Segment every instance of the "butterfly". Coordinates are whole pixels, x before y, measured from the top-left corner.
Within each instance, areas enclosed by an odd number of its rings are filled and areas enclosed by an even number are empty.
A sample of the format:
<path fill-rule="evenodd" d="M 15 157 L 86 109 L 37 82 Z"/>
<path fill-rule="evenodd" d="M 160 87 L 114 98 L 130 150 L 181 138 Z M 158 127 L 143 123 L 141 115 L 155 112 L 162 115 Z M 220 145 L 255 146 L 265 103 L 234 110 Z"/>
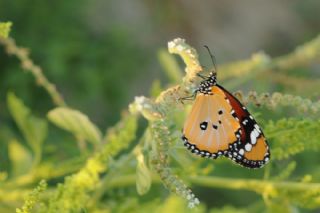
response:
<path fill-rule="evenodd" d="M 215 159 L 220 156 L 224 156 L 236 163 L 247 168 L 260 168 L 270 161 L 270 152 L 268 143 L 262 130 L 254 119 L 240 101 L 224 88 L 217 83 L 215 72 L 211 72 L 208 77 L 197 75 L 204 79 L 194 93 L 195 100 L 190 113 L 185 122 L 183 129 L 183 134 L 182 139 L 186 147 L 194 153 L 203 157 Z"/>

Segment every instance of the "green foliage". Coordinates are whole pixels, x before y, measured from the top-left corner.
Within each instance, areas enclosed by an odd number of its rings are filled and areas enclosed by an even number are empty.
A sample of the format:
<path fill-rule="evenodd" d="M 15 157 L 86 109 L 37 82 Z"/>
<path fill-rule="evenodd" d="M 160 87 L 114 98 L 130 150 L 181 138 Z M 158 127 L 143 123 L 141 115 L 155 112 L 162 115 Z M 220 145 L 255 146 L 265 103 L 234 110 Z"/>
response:
<path fill-rule="evenodd" d="M 0 37 L 5 38 L 7 38 L 11 29 L 12 23 L 10 22 L 0 22 Z"/>
<path fill-rule="evenodd" d="M 129 115 L 116 125 L 114 129 L 110 130 L 106 136 L 107 143 L 102 146 L 100 150 L 95 153 L 78 172 L 70 176 L 66 177 L 64 183 L 59 185 L 56 191 L 50 200 L 48 206 L 43 207 L 43 212 L 80 212 L 88 207 L 88 203 L 90 199 L 89 193 L 97 188 L 97 186 L 100 180 L 100 175 L 107 170 L 112 158 L 119 153 L 122 149 L 126 148 L 135 137 L 136 127 L 136 117 Z"/>
<path fill-rule="evenodd" d="M 49 120 L 61 128 L 66 130 L 69 131 L 75 135 L 85 139 L 94 144 L 99 144 L 101 141 L 101 134 L 97 127 L 91 122 L 87 116 L 78 111 L 66 108 L 61 107 L 51 110 L 48 114 L 48 116 Z"/>
<path fill-rule="evenodd" d="M 8 149 L 9 158 L 12 164 L 12 168 L 11 175 L 15 177 L 18 176 L 22 175 L 28 172 L 32 166 L 32 156 L 30 152 L 23 146 L 17 141 L 13 140 L 9 142 Z"/>
<path fill-rule="evenodd" d="M 182 73 L 177 62 L 173 57 L 173 56 L 169 54 L 166 50 L 162 49 L 158 51 L 158 56 L 160 64 L 163 66 L 163 69 L 168 77 L 169 81 L 173 83 L 181 82 L 182 77 Z"/>
<path fill-rule="evenodd" d="M 233 206 L 227 206 L 221 209 L 213 209 L 209 212 L 212 213 L 248 213 L 250 212 L 245 209 L 241 209 L 232 207 Z"/>
<path fill-rule="evenodd" d="M 47 186 L 47 184 L 43 179 L 36 188 L 32 190 L 32 191 L 27 197 L 25 200 L 24 204 L 21 209 L 19 208 L 16 209 L 16 213 L 30 213 L 31 211 L 34 207 L 39 201 L 39 197 L 42 192 L 46 190 Z"/>
<path fill-rule="evenodd" d="M 181 212 L 190 213 L 188 212 L 199 213 L 204 212 L 204 208 L 200 207 L 196 209 L 191 209 L 186 206 L 184 201 L 180 198 L 175 196 L 169 196 L 161 206 L 160 205 L 156 211 L 157 212 Z"/>
<path fill-rule="evenodd" d="M 13 24 L 10 36 L 16 40 L 19 49 L 31 56 L 34 65 L 43 68 L 46 76 L 55 83 L 58 89 L 68 101 L 70 105 L 89 114 L 91 119 L 95 121 L 99 126 L 109 126 L 115 123 L 120 117 L 119 113 L 113 113 L 124 108 L 133 97 L 127 91 L 135 91 L 136 83 L 142 77 L 151 76 L 145 68 L 151 58 L 154 62 L 155 57 L 151 57 L 152 53 L 145 46 L 141 46 L 140 38 L 132 36 L 129 30 L 124 27 L 114 27 L 108 24 L 113 18 L 98 21 L 94 18 L 100 19 L 99 13 L 92 14 L 93 5 L 99 2 L 84 0 L 59 0 L 49 3 L 38 1 L 34 2 L 12 1 L 0 1 L 0 8 L 1 20 L 11 20 Z M 29 71 L 23 74 L 19 65 L 14 57 L 16 52 L 10 47 L 0 40 L 1 46 L 5 47 L 5 52 L 1 49 L 0 91 L 5 91 L 14 88 L 15 93 L 38 112 L 43 114 L 52 108 L 52 98 L 55 105 L 61 106 L 61 97 L 49 96 L 36 85 L 43 85 L 42 78 L 37 78 L 35 85 Z M 114 7 L 112 2 L 101 2 L 109 8 Z M 132 83 L 125 80 L 126 86 L 118 82 L 122 79 L 131 79 Z M 0 97 L 0 105 L 5 104 L 4 100 Z M 31 65 L 23 61 L 20 66 Z M 2 110 L 0 116 L 6 116 Z"/>
<path fill-rule="evenodd" d="M 12 92 L 7 92 L 7 106 L 11 117 L 0 128 L 1 147 L 4 151 L 3 170 L 0 174 L 0 212 L 11 212 L 19 206 L 16 212 L 162 212 L 288 212 L 320 208 L 320 173 L 317 167 L 320 144 L 320 122 L 319 118 L 320 102 L 310 97 L 302 97 L 297 94 L 284 94 L 283 91 L 266 93 L 259 93 L 261 81 L 265 81 L 265 75 L 276 75 L 275 72 L 290 73 L 290 69 L 314 63 L 315 58 L 319 57 L 319 36 L 288 54 L 274 59 L 263 53 L 257 53 L 250 59 L 219 66 L 219 78 L 226 80 L 227 85 L 235 87 L 255 79 L 253 84 L 257 90 L 244 95 L 241 91 L 234 94 L 249 106 L 261 125 L 271 145 L 271 162 L 265 168 L 258 170 L 248 170 L 231 164 L 231 162 L 223 159 L 211 160 L 192 157 L 181 145 L 180 130 L 188 109 L 188 103 L 182 104 L 178 99 L 190 95 L 197 86 L 200 80 L 196 75 L 203 70 L 199 62 L 196 50 L 179 38 L 168 43 L 168 52 L 180 55 L 186 65 L 186 76 L 182 75 L 180 67 L 174 58 L 163 50 L 159 51 L 159 60 L 172 86 L 167 89 L 161 82 L 155 79 L 151 93 L 153 98 L 136 97 L 115 125 L 102 132 L 91 117 L 77 110 L 68 107 L 55 85 L 48 80 L 41 68 L 34 63 L 25 49 L 17 46 L 12 38 L 1 39 L 0 42 L 5 48 L 6 53 L 16 56 L 20 61 L 23 69 L 29 72 L 56 106 L 37 111 L 30 108 Z M 109 85 L 111 89 L 118 82 L 113 82 Z M 41 181 L 39 185 L 35 186 L 44 177 L 48 183 Z M 122 89 L 129 89 L 122 81 Z M 287 85 L 279 80 L 279 86 Z M 56 125 L 48 125 L 48 120 Z M 83 141 L 89 142 L 88 147 Z M 63 129 L 72 134 L 66 134 Z M 138 119 L 143 116 L 144 121 Z M 119 113 L 111 110 L 113 114 Z"/>
<path fill-rule="evenodd" d="M 318 120 L 300 119 L 302 120 L 295 119 L 282 119 L 276 122 L 270 121 L 266 127 L 266 130 L 269 140 L 272 140 L 274 145 L 273 148 L 273 158 L 281 160 L 288 158 L 292 155 L 294 155 L 307 150 L 317 151 L 320 147 L 319 141 L 320 133 L 320 121 Z"/>
<path fill-rule="evenodd" d="M 141 152 L 138 152 L 137 154 L 137 158 L 136 179 L 136 185 L 137 191 L 139 195 L 143 195 L 147 193 L 150 189 L 152 178 L 151 180 L 151 175 L 149 170 L 145 163 L 144 156 Z"/>
<path fill-rule="evenodd" d="M 272 178 L 274 180 L 275 180 L 279 181 L 288 179 L 292 173 L 293 173 L 296 168 L 296 163 L 297 162 L 293 161 L 289 163 L 286 168 L 282 169 L 282 171 L 277 175 Z"/>
<path fill-rule="evenodd" d="M 7 97 L 8 107 L 12 116 L 23 135 L 28 144 L 34 153 L 35 157 L 34 162 L 35 165 L 38 164 L 41 159 L 42 145 L 44 141 L 47 136 L 47 121 L 43 119 L 33 116 L 28 108 L 24 105 L 22 101 L 17 98 L 13 93 L 9 93 Z"/>

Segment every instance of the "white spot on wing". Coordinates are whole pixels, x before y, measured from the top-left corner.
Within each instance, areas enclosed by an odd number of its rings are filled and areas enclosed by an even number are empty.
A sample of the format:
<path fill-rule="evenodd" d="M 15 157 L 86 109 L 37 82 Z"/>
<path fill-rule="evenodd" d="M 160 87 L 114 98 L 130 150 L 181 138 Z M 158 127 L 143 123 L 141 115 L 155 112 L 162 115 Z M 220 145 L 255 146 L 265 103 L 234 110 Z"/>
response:
<path fill-rule="evenodd" d="M 243 155 L 244 153 L 244 149 L 240 149 L 239 152 L 240 155 Z"/>
<path fill-rule="evenodd" d="M 248 142 L 245 146 L 245 150 L 249 152 L 250 150 L 251 152 L 252 147 L 253 146 L 249 143 Z"/>
<path fill-rule="evenodd" d="M 260 127 L 256 124 L 255 123 L 254 127 L 260 134 L 261 132 Z"/>
<path fill-rule="evenodd" d="M 256 144 L 256 140 L 257 138 L 255 132 L 256 131 L 252 131 L 250 135 L 251 144 Z"/>
<path fill-rule="evenodd" d="M 242 121 L 243 125 L 246 125 L 248 121 L 248 119 L 247 121 L 246 119 Z"/>

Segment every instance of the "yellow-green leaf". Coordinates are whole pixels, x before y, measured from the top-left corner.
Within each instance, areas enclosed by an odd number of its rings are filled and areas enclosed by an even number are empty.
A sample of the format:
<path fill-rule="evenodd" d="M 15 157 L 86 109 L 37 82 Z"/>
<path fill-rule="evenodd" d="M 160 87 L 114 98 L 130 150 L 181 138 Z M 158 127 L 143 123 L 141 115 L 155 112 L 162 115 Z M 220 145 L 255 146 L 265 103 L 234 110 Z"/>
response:
<path fill-rule="evenodd" d="M 140 153 L 137 157 L 138 163 L 137 162 L 136 175 L 136 188 L 139 195 L 143 195 L 147 193 L 149 191 L 151 184 L 151 177 L 150 172 L 148 168 L 145 164 L 143 155 L 141 154 Z"/>
<path fill-rule="evenodd" d="M 31 169 L 32 165 L 32 156 L 30 152 L 16 140 L 11 140 L 9 143 L 8 150 L 9 148 L 9 157 L 12 164 L 12 175 L 16 177 L 27 173 Z"/>
<path fill-rule="evenodd" d="M 17 125 L 27 142 L 30 147 L 35 154 L 35 161 L 39 162 L 41 157 L 42 145 L 47 135 L 47 121 L 43 119 L 36 117 L 32 115 L 30 109 L 26 106 L 24 104 L 17 96 L 10 92 L 7 96 L 7 102 L 9 110 Z"/>
<path fill-rule="evenodd" d="M 59 107 L 52 110 L 48 113 L 48 117 L 50 121 L 61 128 L 70 132 L 76 136 L 82 137 L 92 143 L 96 144 L 101 142 L 101 134 L 98 128 L 91 122 L 87 116 L 79 111 L 64 107 Z"/>
<path fill-rule="evenodd" d="M 179 66 L 179 65 L 174 57 L 165 50 L 163 49 L 162 49 L 158 51 L 158 59 L 160 63 L 160 64 L 165 72 L 171 83 L 178 83 L 181 81 L 183 73 Z"/>
<path fill-rule="evenodd" d="M 11 27 L 12 23 L 10 22 L 0 22 L 0 37 L 7 38 L 9 34 Z"/>

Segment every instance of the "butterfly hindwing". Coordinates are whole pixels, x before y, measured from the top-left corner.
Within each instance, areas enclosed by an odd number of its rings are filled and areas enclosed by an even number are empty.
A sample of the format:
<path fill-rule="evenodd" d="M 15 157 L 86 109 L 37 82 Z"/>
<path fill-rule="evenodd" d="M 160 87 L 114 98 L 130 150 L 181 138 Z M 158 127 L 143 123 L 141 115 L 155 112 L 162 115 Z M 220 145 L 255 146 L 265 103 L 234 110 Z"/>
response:
<path fill-rule="evenodd" d="M 261 167 L 269 161 L 270 157 L 270 153 L 268 144 L 263 133 L 261 129 L 257 123 L 247 110 L 235 97 L 222 87 L 219 84 L 218 87 L 224 92 L 230 103 L 233 109 L 235 114 L 239 120 L 241 126 L 240 131 L 241 138 L 240 139 L 241 143 L 236 145 L 232 154 L 232 156 L 229 156 L 232 160 L 241 165 L 250 168 L 257 168 Z"/>

